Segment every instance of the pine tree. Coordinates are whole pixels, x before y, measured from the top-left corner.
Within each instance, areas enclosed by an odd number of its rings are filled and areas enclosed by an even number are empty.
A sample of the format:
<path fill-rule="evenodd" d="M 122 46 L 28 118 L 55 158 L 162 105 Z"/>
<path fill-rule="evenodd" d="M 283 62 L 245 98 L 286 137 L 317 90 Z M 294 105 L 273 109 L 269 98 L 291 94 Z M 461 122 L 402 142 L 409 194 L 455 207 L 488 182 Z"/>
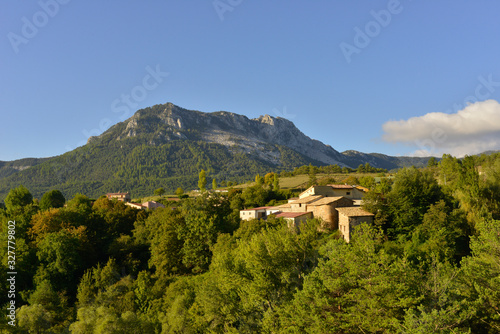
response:
<path fill-rule="evenodd" d="M 314 166 L 313 167 L 310 163 L 309 168 L 309 177 L 308 186 L 312 186 L 317 184 L 317 180 L 315 171 Z"/>
<path fill-rule="evenodd" d="M 273 187 L 273 191 L 278 191 L 280 190 L 279 179 L 277 174 L 274 174 Z"/>

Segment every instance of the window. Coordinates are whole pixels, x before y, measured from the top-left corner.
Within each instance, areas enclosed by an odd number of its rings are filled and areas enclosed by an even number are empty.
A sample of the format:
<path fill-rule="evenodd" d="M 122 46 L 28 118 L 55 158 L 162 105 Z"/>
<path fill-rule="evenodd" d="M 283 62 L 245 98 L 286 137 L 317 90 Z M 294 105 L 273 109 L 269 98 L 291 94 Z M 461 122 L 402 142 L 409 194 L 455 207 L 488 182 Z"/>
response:
<path fill-rule="evenodd" d="M 350 194 L 349 190 L 347 193 L 346 191 L 346 195 L 350 195 Z"/>

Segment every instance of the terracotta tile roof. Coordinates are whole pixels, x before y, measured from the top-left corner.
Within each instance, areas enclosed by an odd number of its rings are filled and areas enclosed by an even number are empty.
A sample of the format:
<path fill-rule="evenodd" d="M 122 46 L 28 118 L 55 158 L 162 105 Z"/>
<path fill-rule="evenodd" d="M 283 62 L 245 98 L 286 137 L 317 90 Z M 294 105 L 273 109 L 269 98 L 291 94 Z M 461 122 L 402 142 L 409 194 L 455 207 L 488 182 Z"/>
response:
<path fill-rule="evenodd" d="M 353 217 L 374 216 L 375 215 L 362 209 L 358 207 L 344 207 L 340 208 L 336 208 L 337 211 L 345 216 L 352 217 Z"/>
<path fill-rule="evenodd" d="M 342 196 L 337 196 L 339 197 L 330 197 L 322 198 L 308 205 L 314 206 L 325 205 L 326 205 L 330 204 L 339 200 L 343 198 L 346 199 L 348 199 Z"/>
<path fill-rule="evenodd" d="M 279 208 L 277 209 L 285 208 L 291 208 L 291 203 L 287 203 L 280 205 L 275 208 Z"/>
<path fill-rule="evenodd" d="M 295 218 L 304 215 L 312 213 L 310 212 L 282 212 L 278 214 L 277 213 L 276 218 Z"/>
<path fill-rule="evenodd" d="M 367 192 L 370 190 L 368 188 L 364 187 L 357 185 L 359 186 L 354 187 L 365 192 Z"/>
<path fill-rule="evenodd" d="M 297 201 L 290 202 L 290 204 L 308 204 L 320 199 L 324 197 L 321 195 L 314 195 L 312 196 L 308 196 L 301 199 L 295 200 Z"/>

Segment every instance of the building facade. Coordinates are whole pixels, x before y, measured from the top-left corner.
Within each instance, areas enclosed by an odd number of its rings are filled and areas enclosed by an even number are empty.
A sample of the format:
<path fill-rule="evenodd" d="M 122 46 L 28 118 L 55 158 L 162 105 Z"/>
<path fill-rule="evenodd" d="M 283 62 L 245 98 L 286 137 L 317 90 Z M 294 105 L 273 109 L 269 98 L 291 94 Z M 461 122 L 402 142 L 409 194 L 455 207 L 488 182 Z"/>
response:
<path fill-rule="evenodd" d="M 341 196 L 347 198 L 355 200 L 361 200 L 368 189 L 359 186 L 345 185 L 338 185 L 330 184 L 332 185 L 318 186 L 312 186 L 310 187 L 299 195 L 300 199 L 310 196 L 314 196 L 319 195 L 326 197 L 337 197 Z"/>
<path fill-rule="evenodd" d="M 339 229 L 345 241 L 349 243 L 351 239 L 352 233 L 355 227 L 363 223 L 373 224 L 374 214 L 371 213 L 364 210 L 359 207 L 344 207 L 342 208 L 336 208 L 339 214 Z"/>
<path fill-rule="evenodd" d="M 107 193 L 106 195 L 109 200 L 113 200 L 114 199 L 125 202 L 130 202 L 131 200 L 131 194 L 128 192 L 124 193 Z"/>

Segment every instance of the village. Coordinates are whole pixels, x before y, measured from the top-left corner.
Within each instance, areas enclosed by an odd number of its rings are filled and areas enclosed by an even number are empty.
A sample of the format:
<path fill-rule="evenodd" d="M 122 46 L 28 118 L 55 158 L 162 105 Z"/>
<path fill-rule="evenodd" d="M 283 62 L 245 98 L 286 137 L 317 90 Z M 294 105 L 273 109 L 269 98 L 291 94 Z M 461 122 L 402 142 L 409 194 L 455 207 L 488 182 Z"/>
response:
<path fill-rule="evenodd" d="M 373 224 L 374 214 L 367 212 L 360 207 L 362 199 L 368 189 L 360 186 L 350 185 L 341 185 L 333 184 L 324 186 L 314 185 L 299 194 L 299 197 L 290 198 L 286 204 L 275 206 L 267 206 L 240 210 L 240 217 L 242 220 L 263 219 L 273 215 L 277 218 L 283 218 L 291 226 L 297 227 L 308 219 L 315 218 L 321 219 L 323 223 L 323 228 L 333 231 L 340 230 L 341 234 L 346 242 L 350 241 L 351 233 L 356 226 L 362 223 Z"/>
<path fill-rule="evenodd" d="M 331 184 L 329 185 L 313 185 L 295 197 L 288 199 L 288 203 L 275 206 L 264 206 L 239 210 L 240 219 L 248 221 L 254 219 L 266 219 L 271 216 L 284 219 L 287 223 L 289 227 L 297 228 L 308 219 L 319 218 L 322 222 L 322 229 L 333 231 L 339 230 L 345 241 L 349 242 L 354 228 L 362 223 L 372 224 L 375 215 L 360 208 L 363 197 L 370 189 L 357 185 L 347 185 Z M 123 201 L 126 205 L 136 209 L 149 209 L 164 208 L 166 206 L 156 201 L 146 201 L 142 203 L 135 203 L 131 201 L 131 194 L 127 192 L 125 193 L 109 193 L 105 196 L 110 200 L 114 200 Z"/>

